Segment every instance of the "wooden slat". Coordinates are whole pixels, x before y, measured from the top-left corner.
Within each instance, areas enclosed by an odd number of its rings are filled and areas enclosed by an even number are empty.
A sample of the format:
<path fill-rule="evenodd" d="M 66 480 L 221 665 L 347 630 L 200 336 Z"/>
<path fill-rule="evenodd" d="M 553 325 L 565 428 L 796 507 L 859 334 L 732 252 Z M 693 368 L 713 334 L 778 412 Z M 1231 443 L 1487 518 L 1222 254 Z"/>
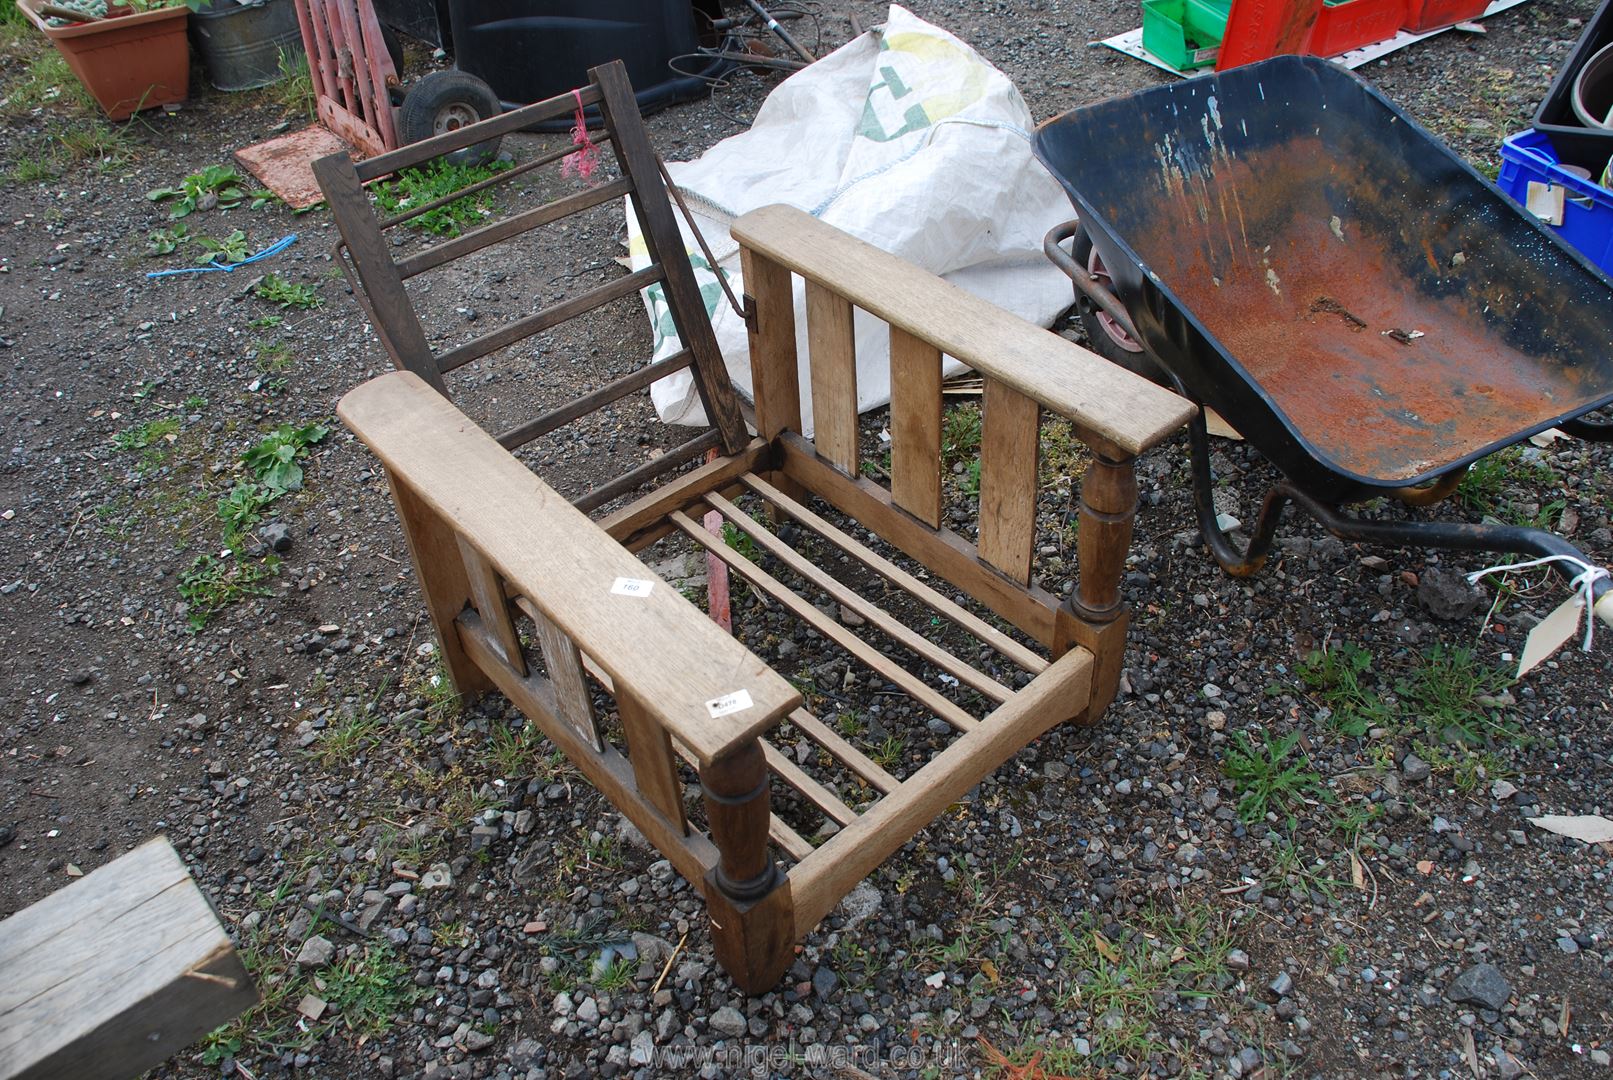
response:
<path fill-rule="evenodd" d="M 653 265 L 589 290 L 511 322 L 442 353 L 437 359 L 438 368 L 445 374 L 467 363 L 606 304 L 631 295 L 663 279 L 660 265 Z"/>
<path fill-rule="evenodd" d="M 591 694 L 583 674 L 583 660 L 575 643 L 529 600 L 523 596 L 516 598 L 516 602 L 532 622 L 554 695 L 554 709 L 559 719 L 570 724 L 593 749 L 598 750 L 604 746 Z"/>
<path fill-rule="evenodd" d="M 1135 455 L 1166 439 L 1186 422 L 1196 408 L 1184 399 L 905 261 L 850 236 L 794 208 L 776 205 L 749 211 L 730 230 L 736 241 L 849 298 L 856 306 L 941 348 L 943 352 L 1035 399 L 1051 411 L 1071 420 L 1083 440 L 1114 457 Z"/>
<path fill-rule="evenodd" d="M 513 449 L 650 384 L 689 365 L 691 357 L 687 350 L 682 351 L 640 368 L 583 396 L 505 431 L 497 436 L 497 441 L 506 448 Z"/>
<path fill-rule="evenodd" d="M 625 177 L 564 197 L 538 207 L 514 214 L 485 226 L 439 243 L 398 262 L 399 273 L 405 279 L 528 230 L 622 197 L 633 190 L 633 182 Z"/>
<path fill-rule="evenodd" d="M 1039 442 L 1038 431 L 1039 411 L 1037 402 L 989 376 L 985 381 L 979 498 L 979 549 L 982 559 L 1024 586 L 1029 583 L 1035 537 Z"/>
<path fill-rule="evenodd" d="M 400 276 L 374 217 L 350 158 L 345 152 L 318 159 L 311 166 L 329 205 L 335 222 L 352 260 L 373 314 L 374 329 L 396 365 L 416 373 L 438 392 L 446 395 L 446 388 L 426 337 L 407 295 Z"/>
<path fill-rule="evenodd" d="M 415 375 L 393 371 L 348 392 L 337 408 L 343 420 L 392 472 L 406 479 L 425 505 L 472 539 L 505 578 L 612 674 L 617 686 L 630 686 L 668 731 L 689 744 L 703 762 L 763 733 L 801 702 L 799 692 L 663 582 L 646 597 L 612 593 L 616 578 L 655 580 L 655 575 Z M 742 690 L 750 695 L 752 706 L 719 718 L 711 716 L 706 703 Z"/>
<path fill-rule="evenodd" d="M 616 540 L 626 542 L 648 527 L 660 522 L 670 510 L 685 508 L 700 500 L 705 492 L 726 486 L 751 469 L 763 467 L 771 452 L 771 446 L 759 439 L 755 439 L 737 455 L 719 459 L 671 480 L 656 490 L 602 518 L 598 524 Z"/>
<path fill-rule="evenodd" d="M 762 438 L 772 440 L 782 429 L 801 431 L 801 402 L 792 278 L 789 271 L 773 261 L 742 247 L 741 254 L 744 286 L 751 315 L 749 321 L 749 351 L 755 407 L 755 428 Z"/>
<path fill-rule="evenodd" d="M 580 88 L 576 93 L 568 92 L 482 121 L 475 125 L 432 137 L 368 159 L 359 165 L 359 175 L 367 181 L 491 138 L 523 130 L 546 119 L 571 115 L 578 106 L 578 93 L 583 107 L 599 103 L 601 96 L 598 87 L 591 84 Z"/>
<path fill-rule="evenodd" d="M 820 611 L 760 567 L 735 551 L 680 510 L 669 515 L 671 521 L 706 550 L 715 554 L 743 577 L 825 637 L 847 651 L 883 678 L 895 685 L 925 708 L 960 731 L 970 731 L 979 722 L 916 676 Z"/>
<path fill-rule="evenodd" d="M 848 769 L 859 776 L 881 793 L 888 793 L 897 789 L 901 783 L 822 721 L 802 707 L 794 711 L 788 716 L 789 722 Z"/>
<path fill-rule="evenodd" d="M 824 459 L 852 476 L 858 472 L 857 382 L 852 307 L 849 301 L 810 279 L 806 287 L 806 295 L 814 441 Z"/>
<path fill-rule="evenodd" d="M 940 525 L 942 428 L 941 355 L 938 348 L 893 325 L 890 329 L 891 372 L 890 379 L 892 398 L 890 407 L 892 496 L 894 503 L 934 529 Z"/>
<path fill-rule="evenodd" d="M 1011 690 L 961 659 L 933 643 L 801 555 L 776 535 L 762 526 L 732 502 L 716 494 L 707 494 L 706 501 L 763 548 L 799 575 L 825 591 L 837 602 L 850 609 L 905 648 L 993 700 L 1001 703 L 1013 694 Z"/>
<path fill-rule="evenodd" d="M 811 931 L 845 893 L 935 817 L 1026 744 L 1070 716 L 1070 703 L 1087 701 L 1092 659 L 1085 649 L 1068 652 L 973 730 L 957 739 L 889 795 L 819 847 L 790 871 L 798 939 Z"/>
<path fill-rule="evenodd" d="M 496 186 L 505 185 L 526 174 L 576 152 L 575 145 L 568 145 L 496 173 L 483 180 L 472 183 L 431 201 L 419 204 L 411 204 L 410 208 L 380 221 L 380 227 L 385 230 L 451 203 Z M 610 137 L 608 131 L 589 134 L 596 146 L 608 141 Z"/>
<path fill-rule="evenodd" d="M 774 815 L 769 821 L 769 835 L 775 844 L 794 860 L 799 861 L 805 858 L 815 850 L 812 844 L 785 822 Z"/>
<path fill-rule="evenodd" d="M 1036 674 L 1046 668 L 1047 661 L 920 580 L 871 550 L 768 482 L 757 477 L 747 476 L 742 479 L 748 487 L 864 564 L 1000 653 L 1023 670 Z"/>
<path fill-rule="evenodd" d="M 504 585 L 497 572 L 466 537 L 459 535 L 457 539 L 471 593 L 472 602 L 491 632 L 507 663 L 523 676 L 526 672 L 525 660 L 518 634 L 510 616 L 509 605 Z"/>
<path fill-rule="evenodd" d="M 784 752 L 764 740 L 763 747 L 769 768 L 782 780 L 794 788 L 828 817 L 841 825 L 849 824 L 858 815 L 833 792 L 803 770 Z"/>
<path fill-rule="evenodd" d="M 619 691 L 615 697 L 628 746 L 628 752 L 639 790 L 651 804 L 657 808 L 680 833 L 688 833 L 682 786 L 677 774 L 669 734 L 649 714 L 632 693 Z"/>
<path fill-rule="evenodd" d="M 11 1080 L 81 1080 L 88 1077 L 136 1075 L 160 1063 L 255 1002 L 258 995 L 216 914 L 167 840 L 157 839 L 140 846 L 0 923 L 0 1078 Z"/>
<path fill-rule="evenodd" d="M 1021 586 L 981 561 L 973 544 L 947 529 L 931 530 L 895 506 L 888 491 L 865 479 L 848 477 L 818 457 L 810 442 L 786 431 L 776 443 L 784 453 L 784 472 L 789 476 L 1015 626 L 1044 646 L 1051 645 L 1053 614 L 1058 605 L 1057 598 L 1036 586 Z"/>
<path fill-rule="evenodd" d="M 593 489 L 574 500 L 574 505 L 586 513 L 626 493 L 633 491 L 653 479 L 668 472 L 718 446 L 721 440 L 720 432 L 710 429 L 650 460 Z"/>
<path fill-rule="evenodd" d="M 557 718 L 551 683 L 535 676 L 517 677 L 509 669 L 493 666 L 499 690 L 546 734 L 597 790 L 639 828 L 649 842 L 668 859 L 684 878 L 700 889 L 706 873 L 716 866 L 719 855 L 706 834 L 691 828 L 686 835 L 681 834 L 639 793 L 631 762 L 607 743 L 598 749 L 588 745 L 575 729 Z M 473 612 L 460 616 L 468 651 L 478 659 L 491 662 L 495 655 L 491 639 Z"/>
<path fill-rule="evenodd" d="M 591 74 L 601 92 L 600 108 L 614 137 L 612 145 L 623 173 L 635 179 L 636 193 L 632 203 L 650 259 L 665 270 L 664 295 L 681 344 L 693 354 L 696 386 L 709 421 L 721 432 L 724 452 L 737 452 L 749 439 L 711 322 L 669 200 L 660 182 L 660 170 L 623 65 L 619 61 L 592 69 Z"/>

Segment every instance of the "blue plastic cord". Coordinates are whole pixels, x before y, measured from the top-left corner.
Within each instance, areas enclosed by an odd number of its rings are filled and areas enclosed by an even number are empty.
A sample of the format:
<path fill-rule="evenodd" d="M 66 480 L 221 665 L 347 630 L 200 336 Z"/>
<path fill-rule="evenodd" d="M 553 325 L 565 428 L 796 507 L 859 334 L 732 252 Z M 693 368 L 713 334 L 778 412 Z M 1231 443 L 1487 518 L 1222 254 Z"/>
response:
<path fill-rule="evenodd" d="M 145 275 L 148 279 L 195 273 L 203 273 L 219 271 L 229 273 L 240 267 L 248 265 L 282 252 L 296 242 L 298 235 L 294 233 L 286 236 L 260 251 L 236 263 L 212 263 L 208 265 L 150 272 Z"/>

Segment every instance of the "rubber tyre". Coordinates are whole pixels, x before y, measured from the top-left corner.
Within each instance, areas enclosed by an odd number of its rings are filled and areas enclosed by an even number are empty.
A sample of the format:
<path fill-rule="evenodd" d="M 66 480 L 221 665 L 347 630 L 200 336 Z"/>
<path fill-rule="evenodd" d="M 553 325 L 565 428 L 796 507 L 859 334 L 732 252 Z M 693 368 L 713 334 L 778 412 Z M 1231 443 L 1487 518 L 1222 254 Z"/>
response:
<path fill-rule="evenodd" d="M 499 115 L 501 111 L 499 100 L 487 84 L 475 76 L 456 70 L 432 72 L 416 82 L 405 95 L 399 114 L 400 134 L 407 145 Z M 457 165 L 479 165 L 490 161 L 497 155 L 501 139 L 494 138 L 443 156 L 445 160 Z"/>
<path fill-rule="evenodd" d="M 1122 342 L 1123 333 L 1112 328 L 1101 314 L 1101 310 L 1077 290 L 1077 309 L 1082 327 L 1088 339 L 1088 347 L 1095 353 L 1126 369 L 1163 385 L 1167 380 L 1152 357 L 1133 341 L 1131 349 Z M 1072 255 L 1078 265 L 1088 267 L 1093 256 L 1093 244 L 1084 229 L 1073 236 Z"/>

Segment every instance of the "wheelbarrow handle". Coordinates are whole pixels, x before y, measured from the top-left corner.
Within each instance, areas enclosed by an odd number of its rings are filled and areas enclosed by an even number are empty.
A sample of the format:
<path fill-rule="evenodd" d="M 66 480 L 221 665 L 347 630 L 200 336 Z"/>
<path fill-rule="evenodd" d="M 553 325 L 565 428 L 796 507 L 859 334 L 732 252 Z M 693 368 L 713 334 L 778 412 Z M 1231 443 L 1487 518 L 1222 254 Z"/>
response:
<path fill-rule="evenodd" d="M 1061 245 L 1082 231 L 1081 220 L 1077 217 L 1056 226 L 1047 233 L 1044 239 L 1044 252 L 1051 262 L 1068 276 L 1085 297 L 1110 316 L 1133 341 L 1142 341 L 1130 316 L 1115 294 L 1095 281 L 1088 269 L 1079 265 L 1070 253 Z"/>

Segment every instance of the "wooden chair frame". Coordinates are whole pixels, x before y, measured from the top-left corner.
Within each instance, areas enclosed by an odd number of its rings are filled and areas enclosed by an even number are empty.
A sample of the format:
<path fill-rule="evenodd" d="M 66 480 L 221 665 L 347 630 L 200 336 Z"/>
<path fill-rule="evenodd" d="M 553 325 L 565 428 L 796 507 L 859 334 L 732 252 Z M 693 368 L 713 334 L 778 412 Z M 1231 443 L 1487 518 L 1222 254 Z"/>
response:
<path fill-rule="evenodd" d="M 715 957 L 747 993 L 770 990 L 791 962 L 794 948 L 861 879 L 1020 748 L 1061 721 L 1094 722 L 1117 692 L 1128 620 L 1119 593 L 1137 496 L 1132 460 L 1187 422 L 1192 405 L 1070 343 L 796 210 L 776 205 L 745 214 L 732 230 L 742 249 L 755 395 L 752 438 L 595 521 L 564 500 L 414 372 L 392 372 L 349 392 L 338 414 L 383 463 L 450 677 L 462 695 L 498 690 L 518 706 L 706 897 Z M 953 728 L 950 742 L 903 780 L 809 710 L 792 684 L 655 575 L 635 554 L 672 534 L 691 540 L 851 658 Z M 1078 584 L 1064 601 L 1032 582 L 1041 414 L 1064 416 L 1093 454 L 1079 497 Z M 942 525 L 942 353 L 971 365 L 985 380 L 977 542 Z M 892 388 L 890 487 L 860 476 L 852 315 L 855 307 L 890 324 Z M 899 620 L 889 603 L 864 596 L 768 525 L 786 519 L 877 580 L 882 593 L 922 607 L 1029 677 L 1018 690 Z M 804 278 L 815 439 L 802 436 L 793 277 Z M 784 723 L 848 781 L 838 789 L 781 747 Z M 774 810 L 787 805 L 820 811 L 834 834 L 814 845 Z M 978 717 L 917 671 L 943 672 L 988 708 Z M 750 538 L 756 560 L 699 524 L 712 511 Z M 803 592 L 820 592 L 864 620 L 863 635 L 813 605 Z M 888 559 L 833 520 L 849 519 L 900 554 Z M 897 563 L 904 558 L 947 586 L 947 594 Z M 686 800 L 682 760 L 694 772 L 700 798 Z M 950 597 L 960 592 L 1001 621 L 981 616 Z M 840 793 L 852 786 L 870 793 L 856 809 Z M 697 369 L 701 378 L 726 383 L 720 364 Z M 739 502 L 766 506 L 754 517 Z"/>

